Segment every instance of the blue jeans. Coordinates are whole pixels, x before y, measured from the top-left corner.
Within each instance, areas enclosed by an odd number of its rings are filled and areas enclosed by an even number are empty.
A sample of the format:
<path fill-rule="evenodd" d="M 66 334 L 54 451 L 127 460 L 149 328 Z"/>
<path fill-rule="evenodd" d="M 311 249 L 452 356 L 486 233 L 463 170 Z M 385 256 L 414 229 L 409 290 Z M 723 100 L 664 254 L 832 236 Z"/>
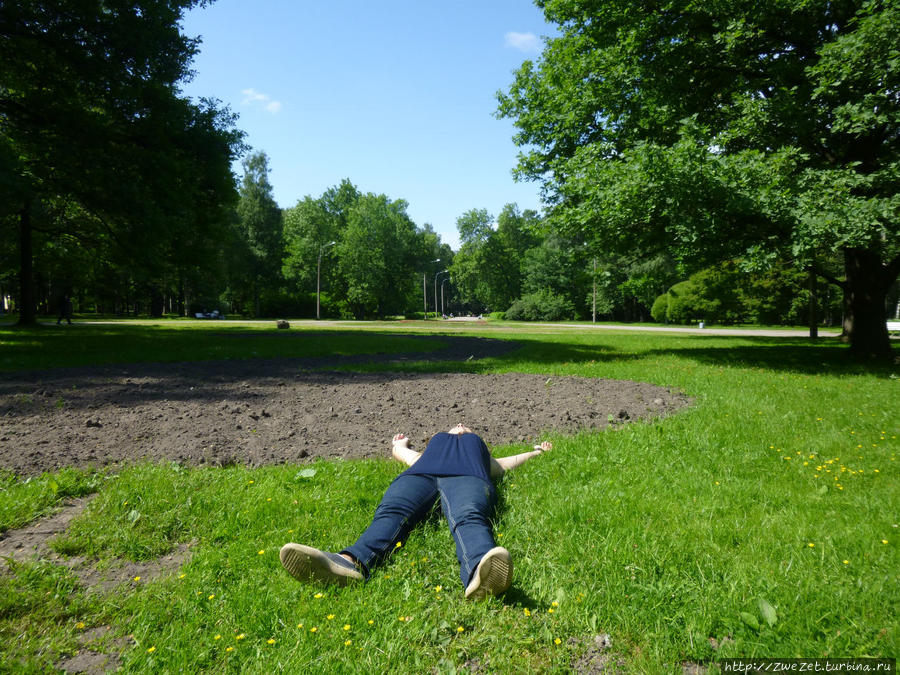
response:
<path fill-rule="evenodd" d="M 439 495 L 443 513 L 448 523 L 455 542 L 462 584 L 467 586 L 480 560 L 495 544 L 490 520 L 496 501 L 496 490 L 491 482 L 472 476 L 436 476 L 428 474 L 403 474 L 393 481 L 385 493 L 368 528 L 353 545 L 342 551 L 351 555 L 361 564 L 367 577 L 371 569 L 389 555 L 399 541 L 405 540 L 412 528 L 427 516 Z"/>

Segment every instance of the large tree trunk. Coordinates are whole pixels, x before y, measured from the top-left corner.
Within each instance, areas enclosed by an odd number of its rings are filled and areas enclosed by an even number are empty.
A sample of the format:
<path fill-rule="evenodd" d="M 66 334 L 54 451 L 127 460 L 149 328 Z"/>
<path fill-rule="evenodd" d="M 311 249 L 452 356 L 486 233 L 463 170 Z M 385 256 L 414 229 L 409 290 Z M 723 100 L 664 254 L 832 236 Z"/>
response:
<path fill-rule="evenodd" d="M 31 212 L 31 204 L 26 202 L 20 213 L 20 249 L 19 302 L 19 315 L 18 324 L 27 326 L 36 325 L 35 289 L 34 285 L 32 239 Z"/>
<path fill-rule="evenodd" d="M 852 248 L 844 250 L 845 271 L 844 302 L 845 313 L 844 322 L 845 339 L 850 343 L 850 351 L 859 355 L 885 357 L 891 354 L 890 340 L 887 332 L 885 305 L 887 293 L 896 275 L 888 272 L 884 267 L 878 255 L 865 249 Z"/>

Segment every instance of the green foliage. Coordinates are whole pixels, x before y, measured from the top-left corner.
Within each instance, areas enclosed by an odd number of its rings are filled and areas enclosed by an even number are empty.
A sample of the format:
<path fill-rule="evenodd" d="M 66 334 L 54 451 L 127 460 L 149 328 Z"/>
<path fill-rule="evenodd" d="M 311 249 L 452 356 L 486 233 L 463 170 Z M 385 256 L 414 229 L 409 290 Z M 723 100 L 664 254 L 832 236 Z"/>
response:
<path fill-rule="evenodd" d="M 520 295 L 527 275 L 523 260 L 530 250 L 541 244 L 539 216 L 533 211 L 527 210 L 521 213 L 515 204 L 506 204 L 499 217 L 496 230 L 491 227 L 493 217 L 485 210 L 470 210 L 457 220 L 462 245 L 451 269 L 452 279 L 461 300 L 469 311 L 479 313 L 488 308 L 507 307 Z"/>
<path fill-rule="evenodd" d="M 33 322 L 37 303 L 47 306 L 76 282 L 82 287 L 111 267 L 148 297 L 151 313 L 161 312 L 161 286 L 187 282 L 214 259 L 235 194 L 230 165 L 242 148 L 242 133 L 234 128 L 235 116 L 209 99 L 195 103 L 179 94 L 179 83 L 190 75 L 190 65 L 200 42 L 180 33 L 181 18 L 198 1 L 179 0 L 161 5 L 7 2 L 0 5 L 4 39 L 0 41 L 0 162 L 2 166 L 0 221 L 4 236 L 25 243 L 18 253 L 22 284 L 15 295 L 23 324 Z M 58 246 L 91 260 L 87 270 L 58 262 Z M 106 298 L 122 291 L 105 289 L 97 282 L 91 289 Z M 61 288 L 48 290 L 37 280 L 61 279 Z"/>
<path fill-rule="evenodd" d="M 559 25 L 559 35 L 548 40 L 539 62 L 524 62 L 508 92 L 500 95 L 498 115 L 514 119 L 517 143 L 528 148 L 519 161 L 518 176 L 541 181 L 553 209 L 550 222 L 563 232 L 590 241 L 599 251 L 646 254 L 665 249 L 692 270 L 739 257 L 761 266 L 779 258 L 816 271 L 845 290 L 845 326 L 855 351 L 884 355 L 891 351 L 884 326 L 884 297 L 900 271 L 900 204 L 897 200 L 896 176 L 900 157 L 900 99 L 895 31 L 900 11 L 895 1 L 869 0 L 836 3 L 819 0 L 790 6 L 783 3 L 677 3 L 665 11 L 623 0 L 550 0 L 540 3 L 548 20 Z M 843 278 L 831 276 L 816 261 L 834 256 L 844 259 Z"/>
<path fill-rule="evenodd" d="M 405 199 L 392 200 L 387 195 L 363 194 L 346 178 L 340 185 L 330 188 L 319 198 L 306 197 L 284 215 L 286 256 L 282 270 L 296 292 L 315 292 L 319 275 L 322 294 L 328 301 L 322 305 L 322 315 L 343 318 L 369 318 L 375 316 L 397 315 L 423 309 L 422 274 L 430 281 L 436 272 L 450 264 L 454 255 L 448 245 L 442 243 L 429 224 L 419 227 L 408 217 Z M 431 311 L 432 291 L 430 282 L 427 286 Z"/>
<path fill-rule="evenodd" d="M 255 152 L 247 156 L 243 161 L 244 173 L 240 189 L 240 198 L 237 206 L 233 244 L 229 249 L 228 270 L 231 302 L 233 306 L 242 312 L 249 303 L 254 316 L 268 315 L 261 311 L 261 296 L 265 293 L 275 291 L 280 286 L 284 253 L 283 246 L 283 223 L 282 214 L 272 194 L 273 189 L 269 180 L 268 156 L 263 152 Z"/>
<path fill-rule="evenodd" d="M 658 296 L 654 302 L 651 309 L 651 315 L 654 321 L 661 323 L 666 321 L 668 315 L 669 299 L 669 295 L 668 292 Z"/>
<path fill-rule="evenodd" d="M 573 319 L 575 314 L 573 305 L 566 297 L 559 295 L 548 289 L 544 289 L 525 295 L 514 302 L 505 313 L 505 318 L 509 320 L 526 321 L 553 321 Z"/>
<path fill-rule="evenodd" d="M 723 324 L 752 323 L 767 325 L 791 325 L 809 323 L 809 291 L 804 286 L 809 275 L 789 266 L 778 264 L 763 272 L 748 271 L 741 263 L 730 262 L 711 267 L 694 274 L 690 278 L 671 287 L 667 293 L 658 296 L 651 311 L 654 320 L 659 322 L 690 323 L 700 321 Z M 828 322 L 841 314 L 836 295 L 830 295 L 823 288 L 817 299 L 817 322 Z"/>

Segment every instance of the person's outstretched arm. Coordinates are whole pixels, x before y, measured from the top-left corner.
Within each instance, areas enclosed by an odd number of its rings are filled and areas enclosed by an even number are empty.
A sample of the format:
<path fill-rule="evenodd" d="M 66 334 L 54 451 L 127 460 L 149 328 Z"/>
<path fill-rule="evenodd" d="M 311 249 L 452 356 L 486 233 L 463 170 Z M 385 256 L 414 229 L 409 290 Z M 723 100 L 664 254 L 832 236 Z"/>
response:
<path fill-rule="evenodd" d="M 415 451 L 409 448 L 409 440 L 403 433 L 397 433 L 392 440 L 392 456 L 399 461 L 411 466 L 421 457 L 421 453 Z"/>
<path fill-rule="evenodd" d="M 529 459 L 552 449 L 552 442 L 545 441 L 539 445 L 533 446 L 535 450 L 511 456 L 499 458 L 491 458 L 491 468 L 490 473 L 492 478 L 498 478 L 504 475 L 505 472 L 519 466 L 529 460 Z"/>

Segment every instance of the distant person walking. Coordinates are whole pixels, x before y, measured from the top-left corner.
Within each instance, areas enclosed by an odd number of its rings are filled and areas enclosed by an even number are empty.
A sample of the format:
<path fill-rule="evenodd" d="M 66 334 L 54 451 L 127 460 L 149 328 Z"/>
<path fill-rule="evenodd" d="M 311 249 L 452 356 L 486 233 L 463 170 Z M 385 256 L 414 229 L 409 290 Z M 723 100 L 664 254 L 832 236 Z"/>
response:
<path fill-rule="evenodd" d="M 60 325 L 63 319 L 66 319 L 68 324 L 72 325 L 72 319 L 73 306 L 72 301 L 68 293 L 64 293 L 60 303 L 57 325 Z"/>
<path fill-rule="evenodd" d="M 461 423 L 447 432 L 441 432 L 432 437 L 423 453 L 409 449 L 409 439 L 402 433 L 392 438 L 392 456 L 410 467 L 396 478 L 387 489 L 369 526 L 354 544 L 337 553 L 325 552 L 309 546 L 293 543 L 284 544 L 280 553 L 281 564 L 294 577 L 302 581 L 316 581 L 343 585 L 368 578 L 373 568 L 387 557 L 408 535 L 415 525 L 425 519 L 438 498 L 454 539 L 465 599 L 481 599 L 506 591 L 512 582 L 512 560 L 508 550 L 495 545 L 491 522 L 496 499 L 496 489 L 492 481 L 531 458 L 552 448 L 550 441 L 534 447 L 534 451 L 497 459 L 493 458 L 483 440 Z"/>

